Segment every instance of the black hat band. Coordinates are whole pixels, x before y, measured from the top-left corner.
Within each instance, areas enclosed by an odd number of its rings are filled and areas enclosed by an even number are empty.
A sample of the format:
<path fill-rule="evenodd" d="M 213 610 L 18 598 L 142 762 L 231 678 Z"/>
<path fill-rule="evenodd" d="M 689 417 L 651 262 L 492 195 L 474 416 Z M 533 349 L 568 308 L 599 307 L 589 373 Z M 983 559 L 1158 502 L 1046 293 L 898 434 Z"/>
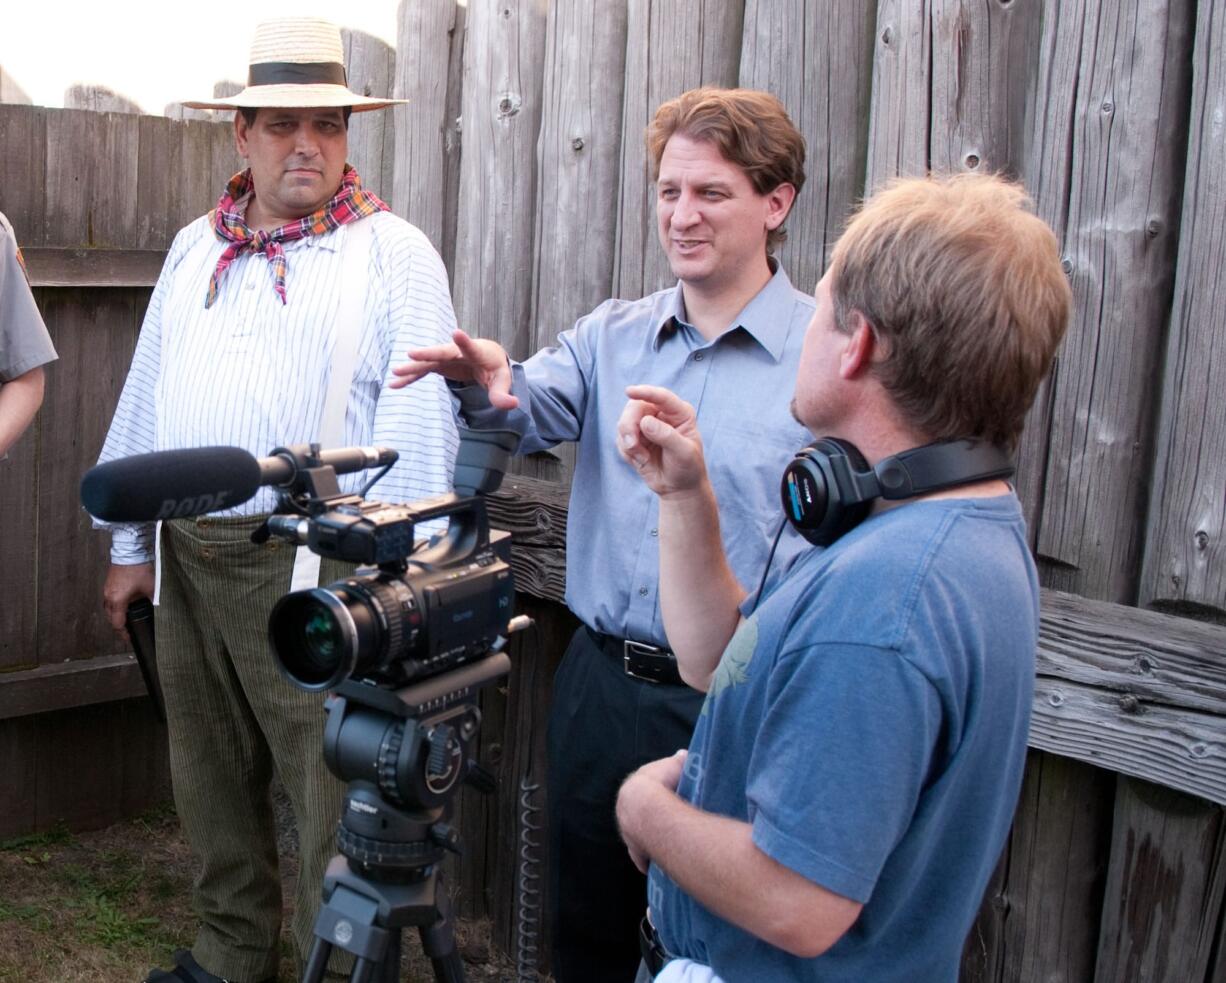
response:
<path fill-rule="evenodd" d="M 332 62 L 304 63 L 285 62 L 263 62 L 250 65 L 247 85 L 251 87 L 256 86 L 286 84 L 332 84 L 347 87 L 347 78 L 343 64 Z"/>

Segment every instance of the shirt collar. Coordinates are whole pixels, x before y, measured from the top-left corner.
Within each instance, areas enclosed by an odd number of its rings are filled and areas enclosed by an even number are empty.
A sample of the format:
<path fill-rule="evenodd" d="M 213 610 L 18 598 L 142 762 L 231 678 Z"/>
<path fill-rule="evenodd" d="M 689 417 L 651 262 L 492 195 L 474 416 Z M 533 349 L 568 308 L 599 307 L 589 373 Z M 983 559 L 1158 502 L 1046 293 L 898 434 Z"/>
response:
<path fill-rule="evenodd" d="M 733 321 L 732 326 L 721 337 L 739 329 L 743 330 L 768 352 L 777 363 L 782 358 L 794 313 L 795 291 L 786 273 L 775 258 L 767 257 L 774 274 L 764 287 L 754 296 Z M 672 291 L 666 295 L 660 314 L 654 341 L 656 349 L 675 331 L 674 321 L 688 324 L 685 314 L 682 286 L 679 281 Z"/>

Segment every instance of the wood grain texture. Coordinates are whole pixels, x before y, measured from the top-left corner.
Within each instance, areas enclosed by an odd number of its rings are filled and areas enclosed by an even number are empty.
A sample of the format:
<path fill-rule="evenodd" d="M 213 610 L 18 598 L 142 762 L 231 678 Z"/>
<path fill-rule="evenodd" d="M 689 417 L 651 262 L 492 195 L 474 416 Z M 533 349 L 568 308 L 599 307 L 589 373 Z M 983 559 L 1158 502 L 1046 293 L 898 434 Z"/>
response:
<path fill-rule="evenodd" d="M 554 342 L 560 333 L 611 295 L 615 254 L 618 176 L 622 138 L 621 120 L 627 41 L 628 0 L 578 0 L 550 6 L 546 43 L 542 117 L 538 150 L 539 173 L 534 246 L 536 277 L 532 308 L 529 353 Z"/>
<path fill-rule="evenodd" d="M 1046 586 L 1125 603 L 1135 601 L 1162 345 L 1172 288 L 1190 80 L 1186 54 L 1192 39 L 1191 6 L 1179 0 L 1141 4 L 1095 0 L 1049 8 L 1044 30 L 1032 158 L 1025 175 L 1044 216 L 1061 239 L 1075 298 L 1072 317 L 1047 402 L 1050 418 L 1044 455 L 1034 446 L 1046 440 L 1039 427 L 1032 428 L 1021 453 L 1027 471 L 1044 476 L 1041 506 L 1032 485 L 1023 486 Z"/>
<path fill-rule="evenodd" d="M 676 282 L 658 242 L 655 217 L 653 168 L 646 151 L 644 133 L 660 104 L 700 85 L 731 86 L 737 85 L 744 18 L 744 0 L 630 0 L 628 11 L 628 39 L 623 108 L 619 220 L 613 295 L 634 300 Z"/>
<path fill-rule="evenodd" d="M 0 720 L 116 700 L 143 697 L 147 692 L 138 666 L 130 654 L 74 660 L 23 671 L 7 672 L 0 676 Z"/>
<path fill-rule="evenodd" d="M 395 116 L 390 108 L 353 113 L 350 118 L 348 133 L 348 161 L 357 169 L 365 188 L 386 200 L 392 196 L 394 183 Z M 396 53 L 392 47 L 377 37 L 361 31 L 341 28 L 349 88 L 359 94 L 378 98 L 391 96 L 394 85 Z"/>
<path fill-rule="evenodd" d="M 166 256 L 166 249 L 102 249 L 36 247 L 22 250 L 32 287 L 152 287 L 156 283 Z"/>
<path fill-rule="evenodd" d="M 1226 618 L 1226 422 L 1226 348 L 1226 90 L 1226 2 L 1200 2 L 1192 64 L 1191 136 L 1189 140 L 1176 278 L 1162 392 L 1163 403 L 1148 520 L 1140 597 L 1145 604 L 1198 609 L 1202 614 Z"/>
<path fill-rule="evenodd" d="M 39 665 L 45 665 L 123 650 L 101 607 L 101 591 L 109 558 L 109 537 L 94 531 L 79 501 L 80 476 L 95 462 L 126 375 L 149 291 L 125 288 L 94 291 L 59 289 L 38 292 L 43 314 L 60 357 L 50 381 L 40 414 L 42 452 L 39 462 L 39 499 L 37 533 L 38 583 L 34 594 L 23 595 L 37 605 Z M 12 555 L 7 544 L 0 538 L 0 566 L 12 564 L 29 570 L 29 557 Z"/>
<path fill-rule="evenodd" d="M 787 238 L 776 255 L 798 290 L 811 291 L 823 272 L 829 252 L 864 185 L 875 19 L 874 6 L 858 0 L 839 0 L 819 5 L 800 1 L 747 0 L 738 84 L 771 92 L 778 97 L 806 141 L 806 181 L 785 224 Z"/>
<path fill-rule="evenodd" d="M 1110 843 L 1114 778 L 1108 771 L 1033 750 L 1029 755 L 1013 826 L 1000 862 L 964 949 L 961 983 L 999 983 L 1042 980 L 1051 983 L 1082 983 L 1092 977 L 1099 940 L 1098 913 L 1101 909 Z"/>
<path fill-rule="evenodd" d="M 458 323 L 471 334 L 498 340 L 514 359 L 531 355 L 532 250 L 537 173 L 536 148 L 540 128 L 545 32 L 545 7 L 537 0 L 506 0 L 500 4 L 482 3 L 469 8 L 464 56 L 462 190 L 459 202 L 453 294 Z"/>
<path fill-rule="evenodd" d="M 12 225 L 18 242 L 23 248 L 48 244 L 45 195 L 34 194 L 35 189 L 46 188 L 47 119 L 53 111 L 34 107 L 0 105 L 0 208 Z"/>
<path fill-rule="evenodd" d="M 938 0 L 878 0 L 872 79 L 872 96 L 868 140 L 865 191 L 869 193 L 891 177 L 898 175 L 922 175 L 928 170 L 931 121 L 932 21 Z"/>
<path fill-rule="evenodd" d="M 463 39 L 462 20 L 465 11 L 452 0 L 417 0 L 400 4 L 398 38 L 393 94 L 410 102 L 393 108 L 395 146 L 393 184 L 389 203 L 394 211 L 421 229 L 443 255 L 450 271 L 454 253 L 443 248 L 445 216 L 450 212 L 454 219 L 455 199 L 442 193 L 448 173 L 458 171 L 459 153 L 456 111 L 449 111 L 449 81 L 452 75 L 453 40 L 459 27 L 459 40 Z"/>
<path fill-rule="evenodd" d="M 1041 18 L 1044 7 L 1041 3 L 985 2 L 978 0 L 941 0 L 933 7 L 932 96 L 931 138 L 929 145 L 930 170 L 943 173 L 984 170 L 1019 177 L 1027 157 L 1029 135 L 1027 113 L 1037 75 Z"/>
<path fill-rule="evenodd" d="M 1121 779 L 1115 807 L 1111 862 L 1103 904 L 1102 930 L 1094 983 L 1130 983 L 1153 980 L 1205 981 L 1217 936 L 1226 882 L 1226 846 L 1222 810 L 1198 799 L 1143 782 Z"/>
<path fill-rule="evenodd" d="M 49 233 L 43 244 L 71 246 L 120 248 L 140 240 L 139 186 L 133 177 L 139 173 L 139 147 L 140 119 L 136 116 L 63 109 L 48 117 L 46 135 L 46 220 Z"/>

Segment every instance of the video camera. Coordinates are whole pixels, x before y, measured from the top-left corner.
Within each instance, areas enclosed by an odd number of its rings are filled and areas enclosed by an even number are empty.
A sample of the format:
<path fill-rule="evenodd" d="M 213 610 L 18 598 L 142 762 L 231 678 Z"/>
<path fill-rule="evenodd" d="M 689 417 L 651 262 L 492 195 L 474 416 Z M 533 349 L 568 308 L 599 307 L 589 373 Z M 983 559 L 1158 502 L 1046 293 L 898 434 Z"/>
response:
<path fill-rule="evenodd" d="M 291 593 L 279 600 L 270 617 L 269 638 L 283 674 L 304 690 L 327 690 L 350 678 L 387 687 L 401 687 L 484 657 L 507 632 L 512 617 L 513 581 L 509 565 L 510 534 L 489 529 L 483 495 L 497 488 L 516 439 L 505 431 L 466 431 L 457 456 L 454 493 L 405 505 L 387 505 L 340 493 L 334 472 L 301 446 L 274 451 L 295 461 L 294 485 L 281 491 L 278 513 L 268 520 L 267 533 L 305 546 L 322 556 L 378 568 L 323 587 Z M 419 524 L 447 517 L 447 532 L 425 544 L 414 544 Z"/>
<path fill-rule="evenodd" d="M 437 979 L 463 980 L 440 863 L 447 851 L 459 852 L 458 834 L 448 823 L 451 797 L 464 779 L 489 792 L 493 781 L 468 757 L 481 723 L 476 692 L 511 670 L 503 648 L 510 633 L 530 623 L 512 615 L 514 585 L 509 562 L 510 534 L 490 530 L 483 496 L 498 487 L 518 437 L 506 431 L 462 431 L 452 493 L 400 506 L 369 501 L 363 496 L 399 456 L 385 447 L 321 451 L 317 444 L 278 448 L 261 460 L 238 448 L 202 448 L 135 456 L 97 466 L 82 479 L 82 502 L 91 515 L 118 523 L 185 517 L 242 504 L 265 486 L 277 487 L 277 509 L 252 539 L 284 538 L 324 556 L 364 566 L 351 576 L 327 586 L 289 593 L 277 602 L 270 617 L 269 638 L 281 672 L 295 685 L 307 691 L 329 690 L 323 752 L 328 768 L 348 785 L 337 835 L 338 854 L 327 867 L 312 951 L 303 978 L 309 983 L 322 980 L 331 949 L 338 946 L 356 956 L 353 979 L 396 979 L 402 927 L 417 926 Z M 383 466 L 358 495 L 341 491 L 337 474 Z M 446 530 L 424 542 L 415 540 L 419 524 L 446 518 Z"/>

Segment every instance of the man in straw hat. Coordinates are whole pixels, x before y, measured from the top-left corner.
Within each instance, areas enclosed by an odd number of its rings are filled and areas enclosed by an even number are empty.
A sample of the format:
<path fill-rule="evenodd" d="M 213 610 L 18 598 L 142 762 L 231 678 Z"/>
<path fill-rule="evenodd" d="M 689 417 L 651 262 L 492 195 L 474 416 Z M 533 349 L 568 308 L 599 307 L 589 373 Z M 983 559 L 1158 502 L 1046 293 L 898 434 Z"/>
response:
<path fill-rule="evenodd" d="M 150 302 L 131 367 L 100 460 L 171 448 L 233 444 L 261 456 L 275 447 L 316 441 L 328 445 L 389 445 L 402 452 L 398 463 L 377 485 L 380 500 L 409 501 L 449 491 L 458 437 L 444 383 L 401 391 L 387 389 L 393 354 L 449 340 L 455 322 L 444 265 L 422 233 L 390 212 L 346 162 L 348 115 L 383 108 L 398 100 L 368 98 L 348 91 L 339 29 L 323 21 L 285 18 L 256 28 L 247 87 L 235 96 L 185 106 L 234 110 L 235 145 L 249 166 L 229 182 L 215 209 L 177 234 Z M 227 980 L 248 983 L 276 978 L 282 909 L 270 781 L 276 772 L 292 804 L 298 827 L 301 863 L 292 928 L 299 960 L 308 952 L 343 789 L 322 762 L 323 695 L 302 693 L 280 677 L 266 640 L 269 609 L 292 587 L 319 583 L 318 557 L 274 541 L 254 546 L 249 538 L 275 503 L 267 487 L 247 504 L 211 515 L 165 522 L 161 530 L 157 657 L 165 698 L 175 799 L 181 822 L 202 865 L 193 896 L 201 924 L 192 950 L 175 953 L 175 969 L 150 973 L 148 983 Z M 114 524 L 111 566 L 103 589 L 106 612 L 121 633 L 129 601 L 154 594 L 154 526 Z M 324 583 L 348 572 L 332 561 L 323 563 Z M 346 491 L 360 488 L 360 474 L 341 479 Z"/>

